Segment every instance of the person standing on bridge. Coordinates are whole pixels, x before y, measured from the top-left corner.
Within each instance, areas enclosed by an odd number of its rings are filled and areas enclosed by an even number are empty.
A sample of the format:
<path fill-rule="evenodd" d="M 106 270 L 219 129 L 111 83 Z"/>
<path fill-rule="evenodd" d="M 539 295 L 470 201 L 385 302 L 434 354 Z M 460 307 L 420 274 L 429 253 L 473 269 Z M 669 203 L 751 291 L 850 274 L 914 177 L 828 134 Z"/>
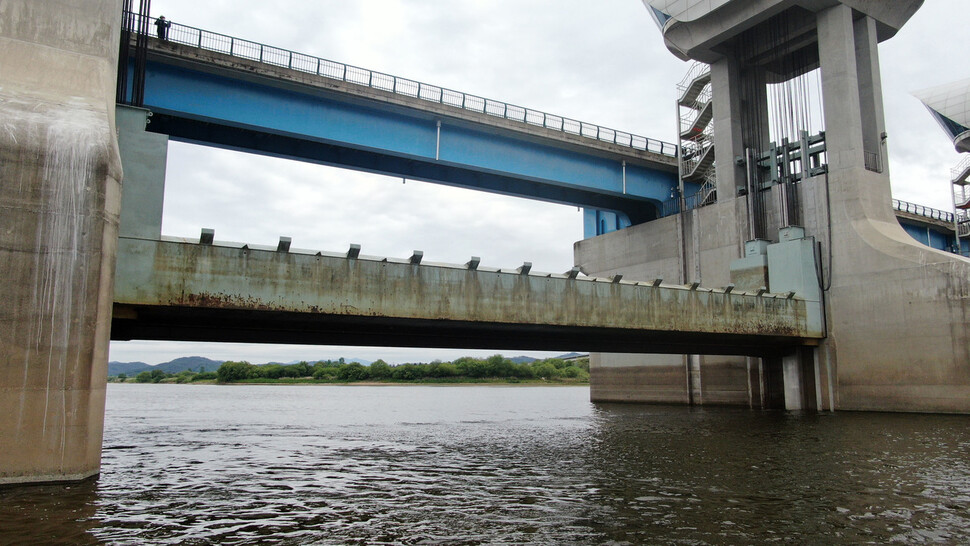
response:
<path fill-rule="evenodd" d="M 169 27 L 171 23 L 162 15 L 156 20 L 155 25 L 157 28 L 157 35 L 160 40 L 166 41 Z"/>

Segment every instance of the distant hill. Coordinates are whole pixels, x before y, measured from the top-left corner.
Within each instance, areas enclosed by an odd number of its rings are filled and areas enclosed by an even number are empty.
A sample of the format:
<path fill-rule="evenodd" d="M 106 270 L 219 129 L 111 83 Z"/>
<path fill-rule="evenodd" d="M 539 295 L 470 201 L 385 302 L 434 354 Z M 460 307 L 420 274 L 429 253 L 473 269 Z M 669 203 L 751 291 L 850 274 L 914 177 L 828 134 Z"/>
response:
<path fill-rule="evenodd" d="M 507 359 L 517 364 L 529 364 L 539 359 L 534 358 L 526 356 L 518 356 Z"/>
<path fill-rule="evenodd" d="M 319 359 L 301 359 L 284 362 L 271 362 L 266 364 L 277 364 L 290 365 L 299 363 L 304 361 L 313 364 L 319 361 L 324 361 L 330 360 L 335 361 L 340 359 L 338 358 L 331 359 L 325 358 Z M 372 361 L 360 358 L 345 358 L 345 362 L 348 363 L 356 362 L 366 366 L 370 365 Z"/>
<path fill-rule="evenodd" d="M 195 356 L 177 358 L 171 361 L 154 365 L 150 365 L 143 362 L 123 362 L 113 361 L 108 363 L 108 376 L 114 376 L 123 373 L 130 377 L 134 376 L 143 371 L 159 370 L 173 374 L 188 370 L 199 372 L 203 369 L 208 372 L 215 372 L 224 361 Z M 371 364 L 370 360 L 358 358 L 345 358 L 345 362 L 358 362 L 366 366 Z M 296 364 L 304 360 L 295 360 L 287 363 L 272 362 L 256 365 L 281 364 Z M 306 360 L 312 364 L 318 360 Z M 318 359 L 324 361 L 329 359 Z"/>
<path fill-rule="evenodd" d="M 176 373 L 187 370 L 199 372 L 204 368 L 204 371 L 213 372 L 217 370 L 223 361 L 215 360 L 203 357 L 196 356 L 182 357 L 158 365 L 154 367 L 167 373 Z"/>
<path fill-rule="evenodd" d="M 108 376 L 114 376 L 123 373 L 129 376 L 134 376 L 143 371 L 149 371 L 157 369 L 169 373 L 177 373 L 186 370 L 190 370 L 198 372 L 203 368 L 207 371 L 212 372 L 216 371 L 223 361 L 212 360 L 204 357 L 193 356 L 191 357 L 183 357 L 153 366 L 142 362 L 121 362 L 113 361 L 108 363 Z"/>
<path fill-rule="evenodd" d="M 555 357 L 557 358 L 565 360 L 571 359 L 579 357 L 589 357 L 588 353 L 580 353 L 572 352 L 568 353 Z"/>
<path fill-rule="evenodd" d="M 154 369 L 154 367 L 143 362 L 121 362 L 113 361 L 108 363 L 108 376 L 115 376 L 121 373 L 131 376 L 136 375 L 142 371 Z"/>

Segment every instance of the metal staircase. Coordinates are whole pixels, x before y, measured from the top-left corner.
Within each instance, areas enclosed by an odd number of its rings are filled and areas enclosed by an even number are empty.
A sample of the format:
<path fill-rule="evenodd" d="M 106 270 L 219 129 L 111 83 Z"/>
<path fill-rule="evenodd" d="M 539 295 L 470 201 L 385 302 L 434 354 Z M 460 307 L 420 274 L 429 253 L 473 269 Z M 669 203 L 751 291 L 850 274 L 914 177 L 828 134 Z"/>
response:
<path fill-rule="evenodd" d="M 685 182 L 702 183 L 701 192 L 691 197 L 695 206 L 701 206 L 715 201 L 714 185 L 714 172 L 715 152 L 713 144 L 713 110 L 710 67 L 703 63 L 694 63 L 678 87 L 680 94 L 678 101 L 678 110 L 680 123 L 679 130 L 681 149 L 681 176 Z"/>
<path fill-rule="evenodd" d="M 970 237 L 970 156 L 966 156 L 956 167 L 951 170 L 951 178 L 954 212 L 954 228 L 956 236 L 956 247 L 959 251 L 962 247 L 959 239 Z"/>

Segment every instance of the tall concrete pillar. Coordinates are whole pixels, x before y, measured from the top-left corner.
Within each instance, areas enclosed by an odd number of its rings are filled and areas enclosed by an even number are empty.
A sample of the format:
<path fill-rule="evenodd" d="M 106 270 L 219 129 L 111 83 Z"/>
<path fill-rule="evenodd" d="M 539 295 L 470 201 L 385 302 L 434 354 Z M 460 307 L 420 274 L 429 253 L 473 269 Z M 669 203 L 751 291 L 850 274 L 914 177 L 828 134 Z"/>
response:
<path fill-rule="evenodd" d="M 0 369 L 0 484 L 84 479 L 98 473 L 103 427 L 106 367 L 111 313 L 113 274 L 119 212 L 121 168 L 114 130 L 114 98 L 121 0 L 86 0 L 74 2 L 43 2 L 35 0 L 5 0 L 0 3 L 0 213 Z"/>
<path fill-rule="evenodd" d="M 725 57 L 711 64 L 711 76 L 712 96 L 717 98 L 713 102 L 713 137 L 717 158 L 715 170 L 719 200 L 737 196 L 737 189 L 746 185 L 744 168 L 734 161 L 734 157 L 743 157 L 745 152 L 742 134 L 741 125 L 734 120 L 742 120 L 741 103 L 740 77 L 737 61 L 732 57 Z"/>
<path fill-rule="evenodd" d="M 859 17 L 853 22 L 856 54 L 856 65 L 858 72 L 860 109 L 862 124 L 863 149 L 869 153 L 872 163 L 870 167 L 884 174 L 888 181 L 888 158 L 886 154 L 886 142 L 885 125 L 876 22 L 872 17 Z"/>
<path fill-rule="evenodd" d="M 818 13 L 818 43 L 821 71 L 821 77 L 829 168 L 834 171 L 843 169 L 864 168 L 863 114 L 860 99 L 860 86 L 852 9 L 844 4 L 840 4 Z"/>
<path fill-rule="evenodd" d="M 833 390 L 837 409 L 970 412 L 970 260 L 918 244 L 901 229 L 891 209 L 891 193 L 882 138 L 884 127 L 875 27 L 873 21 L 842 4 L 818 12 L 817 20 L 829 173 L 815 185 L 815 202 L 832 201 L 826 215 L 816 222 L 831 225 L 830 287 L 826 299 L 829 336 L 822 348 L 826 370 L 824 391 Z M 832 368 L 832 383 L 826 382 Z M 875 155 L 881 164 L 871 163 Z"/>

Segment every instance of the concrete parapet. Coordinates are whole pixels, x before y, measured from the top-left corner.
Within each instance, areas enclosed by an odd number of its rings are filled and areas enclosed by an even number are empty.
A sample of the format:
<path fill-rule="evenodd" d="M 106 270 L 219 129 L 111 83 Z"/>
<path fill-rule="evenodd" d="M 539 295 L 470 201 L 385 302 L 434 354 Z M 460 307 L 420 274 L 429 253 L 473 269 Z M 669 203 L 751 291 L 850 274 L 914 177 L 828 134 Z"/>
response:
<path fill-rule="evenodd" d="M 416 258 L 396 259 L 303 251 L 291 247 L 286 253 L 276 249 L 225 243 L 201 244 L 174 240 L 152 241 L 121 237 L 114 300 L 126 312 L 116 317 L 112 335 L 118 338 L 165 338 L 222 341 L 237 341 L 239 335 L 250 341 L 328 343 L 332 330 L 359 344 L 541 348 L 576 346 L 634 351 L 681 352 L 688 347 L 701 347 L 712 353 L 779 353 L 820 338 L 819 319 L 803 314 L 807 302 L 775 295 L 759 295 L 644 282 L 631 282 L 621 278 L 576 278 L 572 274 L 537 274 L 524 266 L 504 271 L 481 267 L 421 263 Z M 226 319 L 226 323 L 210 320 L 218 314 Z"/>

